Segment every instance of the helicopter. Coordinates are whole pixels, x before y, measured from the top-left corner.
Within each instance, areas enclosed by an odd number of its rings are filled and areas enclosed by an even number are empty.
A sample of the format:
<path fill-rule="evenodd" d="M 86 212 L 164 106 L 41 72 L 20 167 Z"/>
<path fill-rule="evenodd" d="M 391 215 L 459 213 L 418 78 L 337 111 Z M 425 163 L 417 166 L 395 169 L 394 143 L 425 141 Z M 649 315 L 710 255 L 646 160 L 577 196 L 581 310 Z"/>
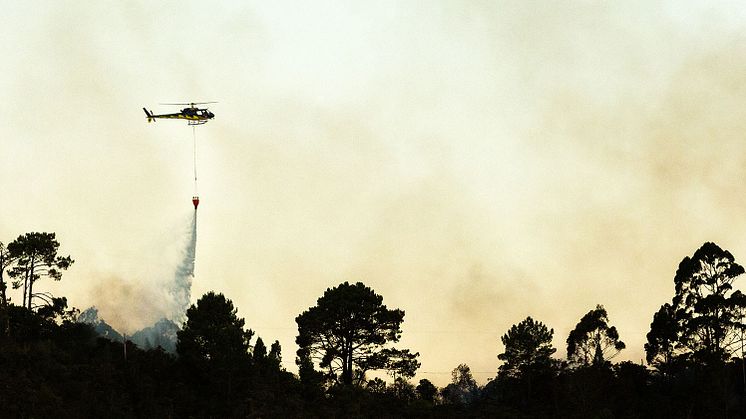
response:
<path fill-rule="evenodd" d="M 215 102 L 195 102 L 190 103 L 174 103 L 162 104 L 165 105 L 173 105 L 180 106 L 185 105 L 190 107 L 183 108 L 179 113 L 164 114 L 156 115 L 153 112 L 143 108 L 147 118 L 148 122 L 153 122 L 156 118 L 169 119 L 186 119 L 189 125 L 201 125 L 206 123 L 215 116 L 215 115 L 206 108 L 197 108 L 196 105 L 210 104 Z"/>

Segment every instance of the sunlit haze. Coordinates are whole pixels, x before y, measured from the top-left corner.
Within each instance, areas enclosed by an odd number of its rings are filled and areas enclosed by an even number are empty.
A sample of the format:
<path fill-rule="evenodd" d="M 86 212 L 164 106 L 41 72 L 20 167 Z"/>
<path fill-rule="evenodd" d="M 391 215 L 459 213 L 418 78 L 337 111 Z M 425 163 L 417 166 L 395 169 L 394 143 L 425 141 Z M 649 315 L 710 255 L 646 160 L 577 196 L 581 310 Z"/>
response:
<path fill-rule="evenodd" d="M 746 3 L 725 1 L 553 2 L 524 1 L 226 2 L 184 1 L 30 1 L 5 4 L 1 15 L 0 74 L 0 241 L 7 243 L 26 231 L 56 232 L 63 253 L 77 261 L 58 284 L 46 279 L 34 286 L 65 297 L 80 310 L 95 304 L 106 321 L 127 333 L 152 323 L 165 313 L 164 283 L 173 279 L 190 232 L 193 209 L 193 131 L 184 121 L 161 120 L 148 124 L 142 107 L 163 113 L 180 109 L 159 103 L 209 101 L 216 118 L 196 128 L 199 210 L 192 302 L 211 289 L 226 294 L 251 329 L 266 342 L 281 341 L 284 367 L 294 372 L 296 316 L 313 305 L 326 289 L 345 281 L 365 283 L 383 296 L 385 305 L 406 311 L 400 347 L 421 353 L 419 376 L 444 386 L 455 366 L 466 362 L 481 385 L 496 375 L 502 334 L 529 315 L 553 328 L 556 356 L 565 357 L 565 338 L 584 313 L 603 303 L 627 348 L 615 359 L 640 362 L 653 313 L 673 296 L 673 277 L 680 260 L 711 240 L 746 264 Z"/>

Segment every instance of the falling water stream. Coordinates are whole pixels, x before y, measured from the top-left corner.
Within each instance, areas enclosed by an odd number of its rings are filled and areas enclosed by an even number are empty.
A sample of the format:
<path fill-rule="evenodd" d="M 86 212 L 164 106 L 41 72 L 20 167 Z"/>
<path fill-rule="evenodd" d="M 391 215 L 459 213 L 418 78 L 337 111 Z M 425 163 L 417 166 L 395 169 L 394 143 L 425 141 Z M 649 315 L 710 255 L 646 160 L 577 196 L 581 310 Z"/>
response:
<path fill-rule="evenodd" d="M 173 298 L 174 303 L 172 308 L 171 319 L 179 324 L 184 319 L 186 310 L 189 307 L 191 295 L 191 287 L 194 274 L 196 251 L 197 229 L 197 210 L 195 209 L 192 216 L 190 234 L 183 252 L 183 256 L 180 263 L 177 267 L 174 274 L 174 279 L 170 286 L 170 293 Z"/>

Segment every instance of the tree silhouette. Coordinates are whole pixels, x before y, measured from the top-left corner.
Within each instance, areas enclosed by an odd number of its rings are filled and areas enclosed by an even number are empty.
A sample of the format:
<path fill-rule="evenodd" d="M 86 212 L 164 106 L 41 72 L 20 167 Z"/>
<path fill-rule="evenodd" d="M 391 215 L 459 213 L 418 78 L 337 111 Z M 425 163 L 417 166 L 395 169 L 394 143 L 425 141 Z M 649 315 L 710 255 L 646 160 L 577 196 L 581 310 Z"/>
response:
<path fill-rule="evenodd" d="M 417 385 L 416 390 L 420 398 L 423 400 L 434 403 L 437 395 L 438 391 L 437 387 L 431 382 L 427 379 L 421 379 Z"/>
<path fill-rule="evenodd" d="M 420 354 L 384 346 L 390 342 L 399 342 L 404 311 L 397 309 L 388 309 L 382 302 L 384 298 L 362 283 L 351 284 L 345 282 L 334 288 L 327 289 L 322 297 L 317 300 L 317 305 L 308 309 L 296 318 L 299 333 L 295 341 L 299 345 L 298 356 L 299 367 L 308 369 L 310 360 L 318 361 L 328 380 L 332 380 L 345 385 L 360 384 L 364 381 L 365 372 L 371 370 L 383 370 L 406 377 L 412 377 L 420 364 L 415 358 Z"/>
<path fill-rule="evenodd" d="M 258 337 L 253 347 L 252 354 L 253 365 L 258 368 L 263 370 L 264 372 L 271 371 L 280 371 L 281 357 L 281 350 L 279 342 L 275 341 L 271 346 L 269 353 L 261 337 Z"/>
<path fill-rule="evenodd" d="M 649 362 L 653 362 L 657 365 L 665 365 L 677 357 L 693 357 L 702 363 L 726 361 L 736 349 L 740 348 L 743 326 L 741 322 L 746 312 L 746 297 L 739 290 L 733 291 L 733 281 L 744 273 L 744 267 L 737 263 L 731 253 L 710 242 L 706 242 L 690 257 L 685 257 L 680 263 L 674 278 L 675 294 L 670 305 L 666 304 L 655 314 L 646 346 L 646 354 Z"/>
<path fill-rule="evenodd" d="M 44 276 L 59 281 L 62 276 L 61 270 L 66 270 L 74 261 L 68 256 L 56 256 L 60 244 L 55 238 L 55 233 L 42 233 L 34 232 L 19 236 L 16 240 L 8 244 L 7 249 L 9 257 L 15 259 L 15 265 L 9 272 L 9 276 L 14 279 L 13 288 L 23 287 L 23 304 L 30 310 L 34 308 L 33 299 L 38 298 L 44 300 L 46 305 L 52 304 L 51 296 L 45 293 L 33 293 L 33 284 Z"/>
<path fill-rule="evenodd" d="M 223 294 L 216 294 L 211 291 L 204 295 L 186 311 L 187 318 L 182 328 L 177 334 L 177 354 L 182 358 L 198 362 L 220 363 L 225 362 L 230 363 L 249 360 L 250 341 L 254 331 L 244 329 L 244 319 L 239 318 L 231 300 L 227 299 Z"/>
<path fill-rule="evenodd" d="M 258 337 L 254 346 L 252 353 L 252 357 L 255 364 L 260 363 L 265 361 L 267 357 L 267 350 L 266 346 L 261 338 L 262 337 Z"/>
<path fill-rule="evenodd" d="M 603 305 L 597 305 L 595 309 L 588 312 L 570 333 L 567 339 L 567 360 L 575 365 L 582 366 L 594 365 L 599 366 L 603 365 L 627 346 L 620 339 L 616 327 L 608 325 L 608 315 Z"/>
<path fill-rule="evenodd" d="M 417 394 L 415 386 L 403 377 L 396 377 L 393 383 L 387 387 L 387 393 L 402 401 L 409 402 L 417 398 Z"/>
<path fill-rule="evenodd" d="M 17 258 L 15 255 L 11 255 L 6 246 L 0 241 L 0 307 L 7 307 L 8 303 L 7 294 L 7 284 L 4 278 L 4 275 L 7 269 L 14 263 Z"/>
<path fill-rule="evenodd" d="M 549 369 L 552 363 L 551 356 L 557 351 L 552 346 L 553 329 L 549 329 L 542 323 L 534 320 L 529 316 L 517 325 L 513 325 L 506 334 L 500 339 L 505 346 L 505 352 L 497 356 L 505 363 L 499 367 L 498 376 L 518 378 L 539 371 Z"/>
<path fill-rule="evenodd" d="M 244 320 L 236 315 L 237 311 L 232 302 L 223 295 L 208 292 L 186 311 L 187 318 L 182 328 L 177 334 L 176 350 L 181 362 L 206 405 L 202 407 L 204 416 L 237 416 L 239 412 L 224 410 L 231 406 L 235 406 L 234 396 L 247 390 L 248 382 L 248 372 L 251 365 L 250 342 L 254 332 L 244 329 Z"/>
<path fill-rule="evenodd" d="M 452 378 L 452 382 L 442 389 L 442 394 L 443 398 L 446 403 L 459 405 L 468 404 L 475 400 L 479 394 L 479 387 L 472 375 L 469 365 L 461 364 L 451 371 Z"/>
<path fill-rule="evenodd" d="M 647 342 L 644 346 L 646 354 L 646 359 L 648 363 L 656 366 L 659 370 L 666 371 L 672 364 L 676 356 L 680 338 L 681 328 L 676 319 L 675 308 L 666 302 L 654 315 L 651 325 L 651 330 L 646 334 Z"/>
<path fill-rule="evenodd" d="M 268 361 L 277 368 L 279 369 L 281 366 L 282 357 L 281 352 L 281 346 L 278 340 L 275 340 L 272 344 L 268 356 Z"/>

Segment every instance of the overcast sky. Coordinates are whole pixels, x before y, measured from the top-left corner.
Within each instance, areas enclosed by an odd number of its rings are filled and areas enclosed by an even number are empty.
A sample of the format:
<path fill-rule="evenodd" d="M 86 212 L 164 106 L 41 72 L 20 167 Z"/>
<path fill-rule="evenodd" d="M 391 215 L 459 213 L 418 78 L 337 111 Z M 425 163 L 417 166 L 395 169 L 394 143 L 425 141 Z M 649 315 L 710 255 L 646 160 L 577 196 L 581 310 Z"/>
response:
<path fill-rule="evenodd" d="M 214 101 L 215 120 L 196 129 L 200 203 L 193 301 L 209 289 L 224 293 L 265 343 L 280 339 L 285 366 L 294 372 L 296 316 L 314 304 L 326 289 L 345 281 L 361 281 L 383 295 L 385 304 L 406 311 L 402 346 L 421 353 L 421 377 L 443 386 L 458 363 L 468 364 L 481 384 L 496 374 L 501 335 L 528 315 L 554 328 L 557 357 L 565 357 L 565 337 L 585 313 L 602 303 L 627 346 L 617 359 L 640 362 L 653 313 L 673 296 L 673 276 L 680 260 L 712 240 L 746 264 L 746 6 L 743 2 L 679 1 L 602 2 L 598 1 L 398 1 L 367 2 L 33 1 L 7 3 L 0 18 L 0 241 L 7 243 L 26 231 L 56 231 L 62 252 L 77 260 L 60 283 L 41 282 L 37 287 L 66 297 L 77 308 L 99 305 L 103 318 L 128 333 L 157 320 L 166 283 L 172 279 L 189 228 L 193 187 L 193 132 L 183 121 L 146 122 L 142 106 L 161 113 L 175 110 L 162 102 Z"/>

